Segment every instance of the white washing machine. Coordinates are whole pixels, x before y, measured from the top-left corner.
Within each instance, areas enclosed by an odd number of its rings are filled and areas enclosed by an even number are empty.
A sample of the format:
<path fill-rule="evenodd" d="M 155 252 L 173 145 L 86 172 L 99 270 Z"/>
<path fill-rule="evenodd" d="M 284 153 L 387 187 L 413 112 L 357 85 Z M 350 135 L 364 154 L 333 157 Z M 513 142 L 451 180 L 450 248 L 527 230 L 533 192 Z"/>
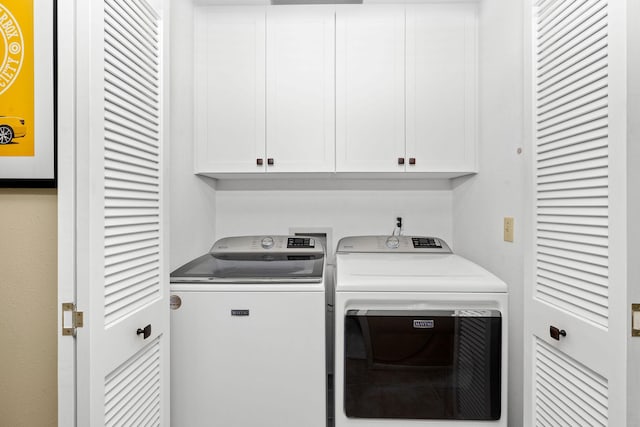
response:
<path fill-rule="evenodd" d="M 250 236 L 225 238 L 216 242 L 210 252 L 179 268 L 171 274 L 171 423 L 173 427 L 221 426 L 226 427 L 326 427 L 325 289 L 324 284 L 325 256 L 321 243 L 312 238 L 296 236 Z"/>
<path fill-rule="evenodd" d="M 397 236 L 362 236 L 341 238 L 336 251 L 335 325 L 335 427 L 362 427 L 507 426 L 507 353 L 508 297 L 505 283 L 481 267 L 453 253 L 444 241 L 436 238 Z"/>

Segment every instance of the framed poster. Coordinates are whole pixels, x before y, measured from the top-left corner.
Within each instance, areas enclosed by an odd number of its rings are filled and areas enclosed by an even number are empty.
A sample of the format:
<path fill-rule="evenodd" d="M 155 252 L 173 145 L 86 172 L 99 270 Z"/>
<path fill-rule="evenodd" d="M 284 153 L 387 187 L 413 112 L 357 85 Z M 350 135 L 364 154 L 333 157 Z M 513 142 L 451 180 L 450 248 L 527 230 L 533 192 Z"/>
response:
<path fill-rule="evenodd" d="M 0 187 L 56 187 L 56 174 L 55 60 L 56 39 L 55 34 L 56 0 L 0 0 Z"/>

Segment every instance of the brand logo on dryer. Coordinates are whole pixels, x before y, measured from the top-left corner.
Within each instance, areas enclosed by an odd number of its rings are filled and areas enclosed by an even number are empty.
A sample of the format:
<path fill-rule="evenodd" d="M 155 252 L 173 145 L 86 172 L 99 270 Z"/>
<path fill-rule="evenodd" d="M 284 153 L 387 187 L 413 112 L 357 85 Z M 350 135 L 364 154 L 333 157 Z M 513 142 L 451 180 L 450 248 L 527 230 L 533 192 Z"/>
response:
<path fill-rule="evenodd" d="M 413 327 L 419 329 L 430 329 L 434 328 L 434 320 L 430 319 L 429 320 L 419 319 L 414 319 L 413 322 Z"/>

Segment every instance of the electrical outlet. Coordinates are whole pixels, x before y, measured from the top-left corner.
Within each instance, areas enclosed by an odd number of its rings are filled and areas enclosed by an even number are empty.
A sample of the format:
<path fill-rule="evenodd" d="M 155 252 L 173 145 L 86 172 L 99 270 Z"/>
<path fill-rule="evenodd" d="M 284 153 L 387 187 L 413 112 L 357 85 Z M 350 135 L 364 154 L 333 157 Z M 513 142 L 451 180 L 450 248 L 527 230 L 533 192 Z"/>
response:
<path fill-rule="evenodd" d="M 514 218 L 512 217 L 504 217 L 504 241 L 509 242 L 513 242 L 514 240 Z"/>

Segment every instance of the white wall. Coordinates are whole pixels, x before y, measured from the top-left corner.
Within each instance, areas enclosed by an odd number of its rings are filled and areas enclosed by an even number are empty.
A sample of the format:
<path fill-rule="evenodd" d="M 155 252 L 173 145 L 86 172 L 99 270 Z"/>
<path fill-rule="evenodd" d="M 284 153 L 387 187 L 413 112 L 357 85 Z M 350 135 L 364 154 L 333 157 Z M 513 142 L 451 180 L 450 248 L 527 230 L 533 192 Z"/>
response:
<path fill-rule="evenodd" d="M 448 182 L 436 182 L 418 189 L 384 189 L 387 185 L 375 181 L 355 188 L 322 189 L 322 184 L 310 184 L 308 189 L 272 190 L 257 189 L 233 190 L 220 189 L 216 193 L 216 237 L 247 234 L 288 234 L 291 227 L 323 227 L 332 229 L 332 252 L 340 238 L 350 235 L 392 234 L 397 216 L 403 217 L 403 235 L 431 235 L 440 237 L 452 244 L 452 197 Z"/>
<path fill-rule="evenodd" d="M 457 253 L 474 261 L 491 271 L 505 281 L 509 287 L 510 316 L 509 333 L 509 426 L 522 426 L 523 350 L 523 248 L 522 239 L 524 175 L 524 155 L 517 154 L 517 148 L 522 148 L 523 116 L 523 2 L 510 0 L 483 0 L 480 4 L 479 88 L 479 173 L 473 177 L 455 179 L 453 185 L 453 236 Z M 507 215 L 515 218 L 515 240 L 512 244 L 503 241 L 503 219 Z"/>
<path fill-rule="evenodd" d="M 215 238 L 215 193 L 213 181 L 197 177 L 193 173 L 193 147 L 194 129 L 193 118 L 194 114 L 193 85 L 194 63 L 193 44 L 193 6 L 191 0 L 171 0 L 171 95 L 171 109 L 170 180 L 170 270 L 174 269 L 208 250 Z"/>
<path fill-rule="evenodd" d="M 56 189 L 16 189 L 0 188 L 0 237 L 0 295 L 3 305 L 0 311 L 0 379 L 0 426 L 23 427 L 54 427 L 58 426 L 57 407 L 58 396 L 57 381 L 57 328 L 58 322 L 57 305 L 57 206 L 58 198 Z"/>

